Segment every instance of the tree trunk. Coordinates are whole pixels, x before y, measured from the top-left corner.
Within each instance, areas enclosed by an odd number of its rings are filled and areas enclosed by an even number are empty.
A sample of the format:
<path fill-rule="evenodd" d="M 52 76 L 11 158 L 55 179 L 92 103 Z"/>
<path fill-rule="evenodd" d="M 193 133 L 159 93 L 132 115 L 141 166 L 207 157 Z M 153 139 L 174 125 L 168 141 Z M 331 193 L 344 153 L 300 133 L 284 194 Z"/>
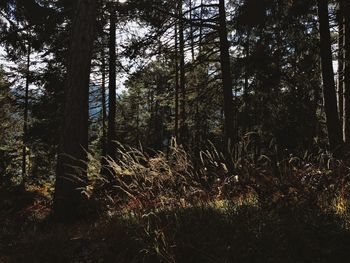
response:
<path fill-rule="evenodd" d="M 333 69 L 330 33 L 328 10 L 328 0 L 317 0 L 318 7 L 318 11 L 320 32 L 320 43 L 321 61 L 323 84 L 324 101 L 325 107 L 326 119 L 330 149 L 333 153 L 339 156 L 342 144 L 342 135 L 341 126 L 338 115 L 336 92 Z"/>
<path fill-rule="evenodd" d="M 250 43 L 251 31 L 249 27 L 247 30 L 247 36 L 246 42 L 244 48 L 245 53 L 245 57 L 244 62 L 245 60 L 245 65 L 244 70 L 245 68 L 244 77 L 244 87 L 243 96 L 244 108 L 245 112 L 249 112 L 248 108 L 249 106 L 248 97 L 249 99 L 249 84 L 250 56 Z M 242 128 L 243 132 L 250 131 L 251 129 L 250 120 L 245 120 Z M 245 115 L 248 116 L 248 114 Z"/>
<path fill-rule="evenodd" d="M 105 54 L 104 50 L 104 46 L 102 47 L 101 58 L 101 69 L 102 79 L 101 90 L 102 118 L 102 157 L 106 159 L 107 153 L 107 148 L 106 150 L 107 145 L 106 143 L 107 135 L 106 137 L 107 132 L 107 128 L 106 124 L 107 118 L 106 99 L 106 71 L 105 73 L 106 67 Z"/>
<path fill-rule="evenodd" d="M 23 133 L 23 138 L 22 159 L 22 185 L 24 189 L 27 178 L 27 171 L 26 167 L 27 157 L 27 143 L 28 123 L 29 103 L 29 94 L 30 74 L 30 61 L 31 47 L 28 39 L 27 55 L 26 76 L 26 77 L 24 105 L 24 112 Z"/>
<path fill-rule="evenodd" d="M 179 42 L 180 64 L 180 79 L 181 101 L 181 112 L 180 133 L 180 139 L 182 144 L 185 145 L 187 142 L 187 132 L 186 117 L 187 119 L 186 112 L 186 87 L 185 66 L 185 52 L 184 47 L 185 49 L 184 34 L 184 23 L 182 17 L 183 17 L 182 0 L 180 0 L 179 3 L 179 18 L 180 16 L 179 25 Z"/>
<path fill-rule="evenodd" d="M 231 150 L 231 148 L 235 142 L 235 133 L 234 120 L 235 114 L 233 102 L 232 81 L 230 65 L 230 60 L 228 36 L 226 22 L 226 17 L 225 0 L 219 0 L 219 15 L 220 23 L 219 27 L 220 45 L 220 55 L 222 76 L 223 88 L 223 99 L 224 105 L 223 109 L 224 113 L 224 131 L 225 147 L 224 151 L 227 157 Z"/>
<path fill-rule="evenodd" d="M 344 18 L 342 12 L 342 8 L 340 7 L 338 11 L 337 17 L 338 23 L 338 78 L 337 85 L 338 83 L 337 98 L 338 104 L 339 118 L 341 123 L 345 124 L 344 121 L 343 117 L 344 103 L 344 95 L 343 97 L 344 89 L 344 71 L 343 73 L 344 62 L 343 64 L 344 58 L 343 48 L 344 40 Z"/>
<path fill-rule="evenodd" d="M 54 209 L 55 215 L 58 220 L 65 221 L 75 220 L 82 216 L 83 208 L 82 203 L 84 199 L 80 189 L 86 185 L 87 177 L 87 157 L 88 141 L 89 79 L 93 46 L 95 26 L 98 4 L 98 0 L 77 0 L 74 19 L 72 27 L 71 38 L 68 60 L 66 81 L 65 82 L 65 94 L 64 117 L 59 150 L 55 190 L 54 205 Z"/>
<path fill-rule="evenodd" d="M 116 11 L 114 5 L 111 5 L 110 18 L 109 54 L 109 106 L 108 123 L 107 146 L 107 156 L 116 161 L 117 150 L 116 137 Z"/>
<path fill-rule="evenodd" d="M 193 25 L 191 22 L 190 27 L 190 33 L 191 49 L 191 53 L 192 63 L 195 59 L 195 55 L 194 42 L 194 32 Z M 189 20 L 192 21 L 192 0 L 190 0 L 189 3 L 189 9 L 190 7 L 189 14 Z"/>
<path fill-rule="evenodd" d="M 195 104 L 195 120 L 194 118 L 195 125 L 195 131 L 194 150 L 196 154 L 199 153 L 201 147 L 203 130 L 202 124 L 201 111 L 201 90 L 205 88 L 203 78 L 202 80 L 203 74 L 203 65 L 205 64 L 202 58 L 202 53 L 203 45 L 202 47 L 203 37 L 203 0 L 200 0 L 200 15 L 199 19 L 200 19 L 198 42 L 198 53 L 197 57 L 199 64 L 199 68 L 195 72 L 196 76 L 195 89 L 196 93 Z M 192 38 L 191 47 L 194 50 L 194 41 Z M 194 51 L 192 52 L 192 62 L 194 62 Z M 191 34 L 193 38 L 193 31 Z"/>
<path fill-rule="evenodd" d="M 179 133 L 179 73 L 178 54 L 178 26 L 176 22 L 175 27 L 175 138 L 178 139 Z"/>
<path fill-rule="evenodd" d="M 343 65 L 344 83 L 344 113 L 343 111 L 344 117 L 344 135 L 346 144 L 350 146 L 350 19 L 349 15 L 350 9 L 350 5 L 349 1 L 342 1 L 342 7 L 341 5 L 344 21 L 344 36 L 343 53 L 344 61 Z"/>

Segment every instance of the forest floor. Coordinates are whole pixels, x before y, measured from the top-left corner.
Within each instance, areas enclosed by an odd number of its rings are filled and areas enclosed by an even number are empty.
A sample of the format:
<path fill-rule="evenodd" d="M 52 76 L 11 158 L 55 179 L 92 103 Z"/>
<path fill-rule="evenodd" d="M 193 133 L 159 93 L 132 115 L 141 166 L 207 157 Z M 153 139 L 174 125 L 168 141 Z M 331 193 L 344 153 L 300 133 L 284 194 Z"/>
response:
<path fill-rule="evenodd" d="M 0 262 L 248 262 L 347 262 L 350 257 L 350 241 L 349 222 L 350 214 L 338 214 L 305 207 L 290 206 L 286 207 L 262 207 L 253 200 L 245 200 L 238 202 L 227 200 L 217 200 L 190 206 L 154 209 L 138 211 L 125 211 L 97 219 L 85 221 L 70 225 L 51 222 L 47 217 L 51 211 L 42 195 L 29 192 L 8 191 L 2 188 L 1 193 L 0 233 Z"/>
<path fill-rule="evenodd" d="M 279 162 L 276 167 L 268 157 L 261 156 L 256 162 L 253 157 L 240 158 L 235 164 L 238 174 L 229 176 L 225 167 L 218 161 L 219 155 L 208 151 L 202 155 L 202 167 L 194 172 L 184 151 L 173 149 L 172 154 L 149 157 L 139 151 L 133 150 L 124 151 L 121 164 L 109 164 L 118 176 L 112 191 L 104 186 L 104 180 L 98 176 L 100 168 L 89 169 L 91 185 L 86 188 L 91 214 L 87 215 L 85 220 L 72 224 L 57 223 L 50 219 L 52 202 L 52 185 L 47 183 L 40 186 L 27 186 L 25 191 L 19 187 L 0 188 L 0 262 L 150 262 L 177 262 L 181 263 L 196 262 L 294 263 L 349 262 L 350 252 L 350 183 L 348 166 L 323 155 L 319 158 L 300 158 L 292 157 Z"/>

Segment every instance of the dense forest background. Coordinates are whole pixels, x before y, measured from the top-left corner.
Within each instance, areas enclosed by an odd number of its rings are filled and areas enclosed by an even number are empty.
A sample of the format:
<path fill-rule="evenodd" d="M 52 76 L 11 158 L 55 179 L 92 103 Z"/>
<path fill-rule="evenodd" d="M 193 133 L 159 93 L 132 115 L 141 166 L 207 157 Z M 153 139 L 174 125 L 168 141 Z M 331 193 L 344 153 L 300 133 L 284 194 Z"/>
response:
<path fill-rule="evenodd" d="M 244 252 L 241 258 L 230 250 L 232 240 L 224 235 L 226 231 L 235 232 L 232 225 L 236 223 L 244 229 L 238 236 L 254 232 L 241 218 L 259 218 L 265 222 L 281 222 L 282 229 L 291 223 L 277 220 L 271 213 L 285 216 L 312 211 L 311 221 L 296 218 L 302 227 L 295 231 L 302 237 L 305 225 L 314 225 L 318 229 L 331 229 L 323 238 L 327 240 L 334 227 L 340 233 L 324 257 L 311 262 L 332 262 L 346 250 L 341 249 L 350 242 L 347 232 L 348 218 L 350 115 L 350 4 L 345 0 L 216 0 L 133 0 L 123 1 L 91 0 L 6 0 L 0 2 L 0 194 L 4 201 L 0 205 L 5 212 L 0 218 L 3 222 L 21 212 L 21 220 L 67 222 L 116 215 L 125 219 L 125 214 L 139 215 L 141 221 L 147 216 L 147 231 L 155 227 L 158 234 L 147 232 L 152 241 L 142 259 L 157 262 L 252 262 L 263 255 L 267 262 L 306 262 L 312 252 L 304 250 L 300 258 L 295 258 L 293 248 L 289 259 L 281 260 L 284 250 L 267 253 L 259 242 L 271 239 L 278 243 L 278 235 L 253 238 L 244 237 L 245 243 L 262 249 L 257 252 Z M 185 248 L 176 250 L 188 230 L 179 230 L 181 239 L 166 236 L 162 223 L 171 225 L 173 212 L 199 225 L 197 217 L 212 218 L 224 226 L 221 230 L 207 230 L 230 247 L 225 253 L 214 257 L 198 251 L 191 254 Z M 116 257 L 104 254 L 108 262 L 138 262 L 125 251 Z M 187 208 L 203 207 L 203 203 L 231 219 L 227 222 L 211 210 L 184 214 Z M 127 241 L 127 248 L 140 246 Z M 314 251 L 324 250 L 318 242 Z M 233 208 L 235 217 L 227 216 Z M 59 262 L 72 262 L 68 258 Z"/>

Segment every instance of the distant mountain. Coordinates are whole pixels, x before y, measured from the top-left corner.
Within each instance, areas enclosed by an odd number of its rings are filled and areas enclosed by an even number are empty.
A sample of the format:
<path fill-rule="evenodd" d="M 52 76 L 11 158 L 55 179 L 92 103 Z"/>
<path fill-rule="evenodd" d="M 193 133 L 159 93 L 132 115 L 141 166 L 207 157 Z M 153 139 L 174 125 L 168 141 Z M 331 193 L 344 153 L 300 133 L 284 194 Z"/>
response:
<path fill-rule="evenodd" d="M 89 117 L 94 120 L 97 120 L 100 116 L 102 111 L 101 92 L 101 86 L 92 84 L 89 89 Z"/>

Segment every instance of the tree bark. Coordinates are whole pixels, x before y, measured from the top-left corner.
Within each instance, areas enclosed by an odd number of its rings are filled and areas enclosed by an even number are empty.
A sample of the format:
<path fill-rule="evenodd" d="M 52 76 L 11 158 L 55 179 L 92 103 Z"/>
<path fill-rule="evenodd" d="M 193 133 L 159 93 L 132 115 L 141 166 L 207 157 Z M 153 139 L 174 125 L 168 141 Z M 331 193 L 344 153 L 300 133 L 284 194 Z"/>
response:
<path fill-rule="evenodd" d="M 107 145 L 106 143 L 107 135 L 106 137 L 107 131 L 107 127 L 106 123 L 107 119 L 106 98 L 106 64 L 105 57 L 104 46 L 102 46 L 101 57 L 101 71 L 102 77 L 101 90 L 102 118 L 102 130 L 103 128 L 102 135 L 102 157 L 106 159 L 107 152 L 107 148 L 106 150 Z"/>
<path fill-rule="evenodd" d="M 181 112 L 180 133 L 180 141 L 184 146 L 187 142 L 187 132 L 186 117 L 187 119 L 186 112 L 186 86 L 185 65 L 185 55 L 184 28 L 184 24 L 183 19 L 179 19 L 179 39 L 180 71 L 180 79 L 181 101 Z M 179 8 L 179 17 L 183 18 L 182 0 L 180 0 L 178 10 Z"/>
<path fill-rule="evenodd" d="M 28 39 L 26 68 L 26 77 L 24 105 L 24 112 L 23 133 L 23 138 L 22 159 L 22 185 L 24 189 L 27 178 L 27 171 L 26 167 L 27 159 L 27 147 L 28 127 L 28 123 L 29 103 L 29 95 L 30 75 L 30 61 L 31 47 Z"/>
<path fill-rule="evenodd" d="M 76 0 L 74 20 L 72 26 L 71 39 L 67 64 L 67 73 L 64 90 L 65 94 L 64 117 L 59 150 L 54 201 L 54 211 L 56 219 L 63 221 L 70 221 L 75 220 L 82 216 L 84 210 L 82 205 L 84 199 L 80 189 L 86 185 L 87 179 L 87 161 L 88 139 L 89 95 L 89 80 L 95 28 L 98 4 L 98 0 Z"/>
<path fill-rule="evenodd" d="M 344 54 L 343 50 L 344 46 L 343 47 L 344 41 L 344 18 L 342 12 L 342 7 L 340 7 L 338 11 L 337 17 L 338 23 L 338 78 L 337 82 L 338 86 L 337 95 L 338 106 L 339 116 L 340 122 L 344 124 L 343 114 L 344 106 L 344 75 L 343 69 L 344 65 Z"/>
<path fill-rule="evenodd" d="M 190 33 L 191 49 L 191 53 L 192 63 L 195 59 L 195 55 L 194 42 L 194 32 L 193 25 L 191 22 L 190 27 Z M 189 20 L 192 21 L 192 0 L 190 0 L 189 3 L 189 9 L 190 7 L 189 14 Z"/>
<path fill-rule="evenodd" d="M 245 111 L 248 112 L 249 102 L 248 103 L 249 93 L 249 77 L 250 71 L 249 73 L 250 67 L 250 43 L 251 31 L 249 27 L 246 32 L 247 32 L 247 36 L 246 42 L 244 48 L 245 56 L 245 60 L 244 58 L 245 65 L 244 70 L 245 68 L 244 77 L 244 84 L 243 99 Z M 251 127 L 250 122 L 249 120 L 246 120 L 242 128 L 243 132 L 250 131 Z"/>
<path fill-rule="evenodd" d="M 235 142 L 235 133 L 234 120 L 235 114 L 233 102 L 232 81 L 230 64 L 230 60 L 228 36 L 226 22 L 226 17 L 225 0 L 219 0 L 219 13 L 220 25 L 219 29 L 220 43 L 220 55 L 222 76 L 223 88 L 223 100 L 224 108 L 223 106 L 224 116 L 224 131 L 225 147 L 224 152 L 228 155 L 231 150 L 231 148 Z"/>
<path fill-rule="evenodd" d="M 344 90 L 344 110 L 343 114 L 344 126 L 343 125 L 344 131 L 344 136 L 346 144 L 349 145 L 350 143 L 350 19 L 349 15 L 350 9 L 350 5 L 349 1 L 345 1 L 343 0 L 341 8 L 342 10 L 344 23 L 343 24 L 344 29 L 343 50 L 343 56 L 344 60 L 343 67 L 343 72 L 344 78 L 343 76 L 344 84 L 343 83 Z"/>
<path fill-rule="evenodd" d="M 196 110 L 195 111 L 195 133 L 194 148 L 196 154 L 200 151 L 202 140 L 203 128 L 201 114 L 201 90 L 205 88 L 203 77 L 203 65 L 205 64 L 202 57 L 203 56 L 202 52 L 203 48 L 203 10 L 204 12 L 203 4 L 203 0 L 200 0 L 200 15 L 199 19 L 200 19 L 198 42 L 198 53 L 197 57 L 199 64 L 199 68 L 195 72 L 196 76 L 195 91 L 196 91 L 195 106 Z M 191 45 L 194 51 L 194 41 L 193 39 Z M 192 52 L 192 62 L 194 62 L 194 52 Z M 193 31 L 192 36 L 193 38 Z"/>
<path fill-rule="evenodd" d="M 108 122 L 107 145 L 107 156 L 113 160 L 116 160 L 117 151 L 116 136 L 116 13 L 115 6 L 111 4 L 110 18 L 109 55 L 109 101 Z"/>
<path fill-rule="evenodd" d="M 178 26 L 176 22 L 175 27 L 175 138 L 178 139 L 179 133 L 179 66 L 178 59 L 179 61 L 178 54 Z"/>
<path fill-rule="evenodd" d="M 332 60 L 331 42 L 330 33 L 329 21 L 328 8 L 328 0 L 317 0 L 318 8 L 319 23 L 320 37 L 320 45 L 321 61 L 323 84 L 323 91 L 327 126 L 330 149 L 334 154 L 339 155 L 342 147 L 342 136 L 341 125 L 339 119 L 337 105 L 336 92 Z"/>

